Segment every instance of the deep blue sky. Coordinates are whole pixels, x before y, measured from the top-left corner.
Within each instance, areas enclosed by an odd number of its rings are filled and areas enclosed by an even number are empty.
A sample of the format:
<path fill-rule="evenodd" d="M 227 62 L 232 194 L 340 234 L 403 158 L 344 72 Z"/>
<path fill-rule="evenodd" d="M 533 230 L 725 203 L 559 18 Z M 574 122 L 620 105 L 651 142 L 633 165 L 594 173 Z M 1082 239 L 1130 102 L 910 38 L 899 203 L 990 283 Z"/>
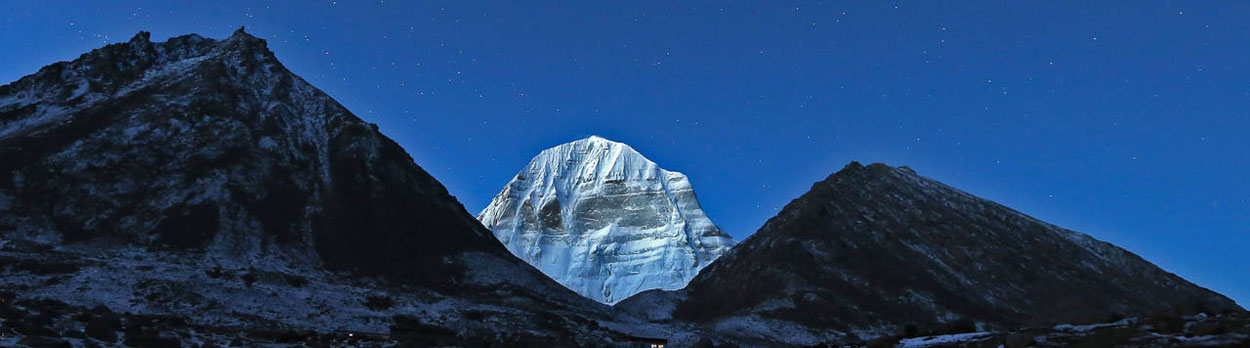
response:
<path fill-rule="evenodd" d="M 190 5 L 154 1 L 29 3 L 8 3 L 0 22 L 0 81 L 12 81 L 43 66 L 149 29 L 155 41 L 190 32 L 222 39 L 240 25 L 264 39 L 288 67 L 397 140 L 475 214 L 539 150 L 593 134 L 628 143 L 665 168 L 688 173 L 709 216 L 732 235 L 744 239 L 789 201 L 851 160 L 907 165 L 925 175 L 1053 223 L 1117 244 L 1193 281 L 1250 305 L 1250 183 L 1246 179 L 1250 164 L 1250 3 L 1242 1 L 1185 1 L 889 2 L 607 2 L 450 1 L 410 4 L 399 1 L 213 1 Z"/>

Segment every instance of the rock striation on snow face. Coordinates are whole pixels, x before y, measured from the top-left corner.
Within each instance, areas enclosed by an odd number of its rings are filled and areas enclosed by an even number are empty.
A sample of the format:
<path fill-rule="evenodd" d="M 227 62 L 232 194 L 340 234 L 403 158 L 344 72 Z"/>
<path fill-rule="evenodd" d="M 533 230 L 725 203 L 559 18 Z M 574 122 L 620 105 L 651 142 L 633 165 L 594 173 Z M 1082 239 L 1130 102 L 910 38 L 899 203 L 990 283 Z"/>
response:
<path fill-rule="evenodd" d="M 1174 275 L 1125 250 L 1078 232 L 1064 229 L 916 174 L 909 168 L 875 164 L 864 166 L 853 162 L 790 203 L 756 233 L 703 270 L 686 288 L 676 292 L 648 291 L 620 302 L 616 307 L 656 320 L 674 320 L 700 323 L 722 334 L 799 345 L 852 341 L 902 333 L 910 326 L 918 332 L 953 330 L 990 330 L 1062 323 L 1100 322 L 1110 317 L 1212 313 L 1241 310 L 1232 300 Z"/>
<path fill-rule="evenodd" d="M 688 178 L 683 174 L 662 169 L 626 144 L 594 136 L 544 150 L 507 184 L 478 217 L 510 251 L 567 287 L 591 299 L 610 304 L 644 290 L 681 288 L 701 269 L 729 249 L 735 242 L 711 222 L 701 208 Z"/>

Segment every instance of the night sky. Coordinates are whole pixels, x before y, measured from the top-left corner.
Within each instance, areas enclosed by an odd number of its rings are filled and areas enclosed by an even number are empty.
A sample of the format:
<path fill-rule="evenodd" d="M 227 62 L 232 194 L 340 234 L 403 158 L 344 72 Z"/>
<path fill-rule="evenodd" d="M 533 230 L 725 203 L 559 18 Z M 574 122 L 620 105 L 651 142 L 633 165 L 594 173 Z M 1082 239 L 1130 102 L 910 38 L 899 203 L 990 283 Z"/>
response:
<path fill-rule="evenodd" d="M 738 239 L 746 238 L 789 201 L 852 160 L 910 166 L 919 173 L 1055 224 L 1114 243 L 1194 282 L 1250 305 L 1250 138 L 1250 1 L 1210 1 L 1197 4 L 1182 1 L 894 2 L 607 2 L 453 1 L 410 4 L 399 1 L 214 1 L 188 5 L 154 1 L 7 3 L 0 24 L 0 84 L 109 43 L 126 41 L 139 30 L 151 30 L 153 41 L 190 33 L 223 39 L 241 25 L 265 40 L 284 64 L 396 140 L 475 214 L 541 149 L 594 134 L 630 144 L 664 168 L 688 174 L 711 219 Z"/>

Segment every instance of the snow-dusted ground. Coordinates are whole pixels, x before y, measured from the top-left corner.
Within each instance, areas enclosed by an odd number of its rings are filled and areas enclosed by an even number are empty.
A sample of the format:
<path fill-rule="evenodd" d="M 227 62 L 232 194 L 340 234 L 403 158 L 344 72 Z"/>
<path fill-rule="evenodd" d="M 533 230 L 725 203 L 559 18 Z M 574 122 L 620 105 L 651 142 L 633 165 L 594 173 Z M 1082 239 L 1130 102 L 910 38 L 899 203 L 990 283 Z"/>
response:
<path fill-rule="evenodd" d="M 834 335 L 826 331 L 810 330 L 812 329 L 790 322 L 763 318 L 753 315 L 748 316 L 739 316 L 722 319 L 713 324 L 714 331 L 736 337 L 756 339 L 762 341 L 783 343 L 787 345 L 804 346 L 820 345 L 825 342 L 839 342 L 845 340 L 845 336 Z"/>
<path fill-rule="evenodd" d="M 918 337 L 903 339 L 898 342 L 901 347 L 926 347 L 935 346 L 956 345 L 962 343 L 968 343 L 982 339 L 993 334 L 990 332 L 977 332 L 973 333 L 967 333 L 943 335 L 934 336 Z"/>
<path fill-rule="evenodd" d="M 1035 346 L 1060 347 L 1076 345 L 1089 346 L 1156 347 L 1246 346 L 1250 345 L 1250 317 L 1245 313 L 1233 313 L 1220 316 L 1208 316 L 1204 315 L 1181 317 L 1127 318 L 1113 322 L 1077 325 L 1063 324 L 1050 327 L 1018 330 L 1007 332 L 978 332 L 923 336 L 899 339 L 896 345 L 900 347 L 1000 346 Z M 1154 326 L 1170 321 L 1174 327 L 1168 328 Z"/>
<path fill-rule="evenodd" d="M 1136 318 L 1126 318 L 1110 323 L 1104 323 L 1080 325 L 1062 324 L 1054 326 L 1054 330 L 1059 331 L 1066 331 L 1085 332 L 1102 328 L 1115 327 L 1121 327 L 1130 325 L 1136 323 Z"/>
<path fill-rule="evenodd" d="M 419 324 L 448 330 L 450 337 L 502 342 L 519 333 L 553 340 L 592 337 L 618 340 L 626 335 L 669 337 L 681 335 L 682 330 L 594 311 L 582 313 L 556 308 L 542 309 L 543 303 L 524 297 L 524 284 L 514 284 L 507 277 L 510 265 L 489 255 L 465 255 L 467 265 L 498 271 L 494 273 L 476 273 L 483 278 L 465 280 L 483 286 L 502 285 L 481 297 L 467 296 L 451 297 L 420 288 L 401 286 L 371 278 L 361 278 L 273 260 L 230 259 L 216 255 L 151 251 L 136 247 L 87 245 L 46 249 L 23 242 L 0 238 L 0 288 L 25 301 L 52 299 L 81 309 L 102 305 L 114 312 L 183 318 L 193 327 L 215 328 L 215 332 L 194 340 L 220 343 L 233 337 L 219 333 L 254 331 L 301 332 L 384 337 L 390 333 L 397 315 L 415 318 Z M 82 331 L 81 324 L 68 323 L 66 329 Z M 17 338 L 0 336 L 0 347 L 6 343 Z M 384 304 L 371 307 L 374 300 Z"/>
<path fill-rule="evenodd" d="M 52 254 L 31 254 L 0 249 L 0 256 L 22 259 L 47 258 L 51 255 L 60 262 L 77 264 L 81 267 L 73 273 L 43 275 L 26 272 L 9 272 L 0 277 L 0 287 L 15 290 L 25 299 L 49 298 L 84 307 L 103 305 L 119 313 L 158 313 L 189 317 L 199 324 L 219 326 L 273 325 L 277 327 L 306 327 L 324 331 L 344 331 L 382 333 L 388 332 L 388 317 L 397 314 L 413 314 L 434 322 L 457 320 L 455 312 L 447 308 L 468 309 L 472 305 L 450 306 L 444 301 L 454 301 L 424 291 L 387 292 L 379 285 L 368 280 L 354 281 L 347 275 L 306 269 L 280 264 L 250 263 L 245 260 L 213 259 L 187 254 L 152 252 L 137 248 L 125 247 L 102 254 L 81 248 L 63 248 Z M 370 295 L 392 298 L 394 307 L 373 311 L 362 304 Z"/>

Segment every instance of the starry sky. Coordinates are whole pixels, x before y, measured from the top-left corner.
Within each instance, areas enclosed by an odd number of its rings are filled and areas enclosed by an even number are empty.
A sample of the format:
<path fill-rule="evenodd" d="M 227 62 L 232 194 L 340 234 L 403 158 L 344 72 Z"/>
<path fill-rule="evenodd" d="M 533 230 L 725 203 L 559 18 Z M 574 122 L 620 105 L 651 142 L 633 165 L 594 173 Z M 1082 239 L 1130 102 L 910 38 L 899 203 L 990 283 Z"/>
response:
<path fill-rule="evenodd" d="M 109 43 L 125 41 L 142 29 L 156 41 L 188 33 L 223 39 L 240 26 L 266 40 L 284 64 L 396 140 L 474 214 L 482 208 L 541 149 L 595 134 L 629 144 L 665 168 L 688 174 L 708 215 L 735 238 L 746 238 L 789 201 L 852 160 L 910 166 L 919 173 L 1048 221 L 1117 244 L 1179 275 L 1250 305 L 1250 139 L 1250 2 L 1237 1 L 1039 2 L 965 1 L 725 1 L 715 2 L 497 1 L 221 1 L 186 3 L 163 1 L 63 1 L 54 6 L 35 1 L 9 3 L 0 21 L 0 84 Z"/>

